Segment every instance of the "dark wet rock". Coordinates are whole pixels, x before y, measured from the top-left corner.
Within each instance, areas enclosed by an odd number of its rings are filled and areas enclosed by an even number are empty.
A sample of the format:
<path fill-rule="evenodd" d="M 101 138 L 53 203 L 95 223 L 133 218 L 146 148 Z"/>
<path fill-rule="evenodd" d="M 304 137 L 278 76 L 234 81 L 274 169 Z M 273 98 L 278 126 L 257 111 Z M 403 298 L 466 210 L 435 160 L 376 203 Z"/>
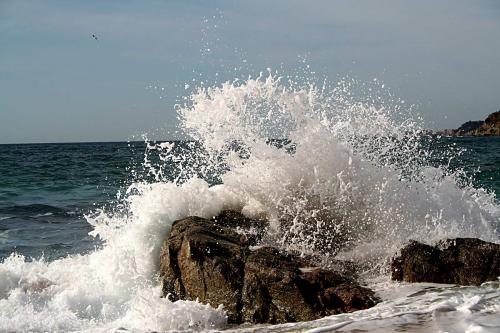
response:
<path fill-rule="evenodd" d="M 268 226 L 267 220 L 263 219 L 253 219 L 249 218 L 238 212 L 229 210 L 225 210 L 220 213 L 212 218 L 214 222 L 221 226 L 230 228 L 241 234 L 245 235 L 250 245 L 254 245 L 258 243 L 261 239 L 263 234 L 264 229 Z"/>
<path fill-rule="evenodd" d="M 436 246 L 431 246 L 414 241 L 411 242 L 401 250 L 401 254 L 392 260 L 392 280 L 412 282 L 428 282 L 467 285 L 478 285 L 484 282 L 497 280 L 500 275 L 500 244 L 489 243 L 475 238 L 458 238 L 456 239 L 450 239 L 439 242 Z"/>
<path fill-rule="evenodd" d="M 163 246 L 160 259 L 160 268 L 163 279 L 163 292 L 172 300 L 182 299 L 193 300 L 198 299 L 203 303 L 209 303 L 214 306 L 224 304 L 230 322 L 239 322 L 241 317 L 241 292 L 243 285 L 244 252 L 247 245 L 246 237 L 237 233 L 230 228 L 218 226 L 215 222 L 196 217 L 189 217 L 182 220 L 174 222 L 169 236 Z"/>
<path fill-rule="evenodd" d="M 255 323 L 280 323 L 313 320 L 326 315 L 368 308 L 374 305 L 377 300 L 372 291 L 359 285 L 351 278 L 337 272 L 314 267 L 308 260 L 292 254 L 285 254 L 272 247 L 253 247 L 255 240 L 246 236 L 241 230 L 251 226 L 259 230 L 264 230 L 265 226 L 262 221 L 250 220 L 240 214 L 228 211 L 210 220 L 194 217 L 190 217 L 174 222 L 170 234 L 165 241 L 162 249 L 160 266 L 164 295 L 173 300 L 183 299 L 196 300 L 216 306 L 223 303 L 230 323 L 250 322 Z"/>
<path fill-rule="evenodd" d="M 347 260 L 342 260 L 334 258 L 329 252 L 325 253 L 319 252 L 311 254 L 302 254 L 297 252 L 293 254 L 295 254 L 301 258 L 307 265 L 319 267 L 336 272 L 349 277 L 352 279 L 355 279 L 359 278 L 359 273 L 369 270 L 370 268 L 368 264 L 362 265 L 362 264 Z"/>
<path fill-rule="evenodd" d="M 371 290 L 364 288 L 349 278 L 336 272 L 314 267 L 302 267 L 305 263 L 298 257 L 279 253 L 275 248 L 265 247 L 251 253 L 246 260 L 243 295 L 243 317 L 245 321 L 257 323 L 278 323 L 313 320 L 328 315 L 364 309 L 371 307 L 376 304 L 376 298 Z"/>
<path fill-rule="evenodd" d="M 303 295 L 300 288 L 301 281 L 300 276 L 300 270 L 296 262 L 294 262 L 292 257 L 281 254 L 275 248 L 265 247 L 249 253 L 246 261 L 245 268 L 243 295 L 243 313 L 244 321 L 259 323 L 277 323 L 310 320 L 316 318 L 314 310 L 312 306 L 313 300 L 305 301 L 304 296 L 314 296 L 312 295 Z"/>
<path fill-rule="evenodd" d="M 249 218 L 242 214 L 238 212 L 229 210 L 224 210 L 216 216 L 212 217 L 211 221 L 217 222 L 218 225 L 225 227 L 236 228 L 240 228 L 246 230 L 253 229 L 251 228 L 262 230 L 267 226 L 267 221 L 263 219 L 253 219 Z"/>

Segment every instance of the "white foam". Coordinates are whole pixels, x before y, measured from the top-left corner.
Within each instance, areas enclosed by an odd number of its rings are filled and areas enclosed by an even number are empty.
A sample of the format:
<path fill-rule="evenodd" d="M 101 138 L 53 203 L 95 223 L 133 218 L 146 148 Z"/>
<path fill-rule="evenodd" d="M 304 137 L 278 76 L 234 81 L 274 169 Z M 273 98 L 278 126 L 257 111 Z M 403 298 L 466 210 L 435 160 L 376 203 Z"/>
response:
<path fill-rule="evenodd" d="M 374 251 L 390 253 L 410 238 L 431 242 L 447 237 L 469 236 L 498 241 L 497 227 L 500 221 L 500 210 L 493 194 L 468 186 L 460 185 L 456 175 L 444 168 L 425 165 L 425 156 L 430 153 L 421 144 L 421 130 L 416 121 L 409 118 L 398 122 L 394 119 L 401 116 L 401 110 L 375 106 L 348 100 L 345 85 L 340 85 L 332 91 L 319 91 L 313 87 L 299 90 L 287 88 L 271 75 L 266 78 L 251 79 L 240 85 L 227 83 L 220 88 L 205 89 L 192 96 L 191 104 L 180 111 L 186 130 L 213 152 L 223 150 L 229 142 L 239 141 L 251 152 L 249 158 L 242 158 L 237 154 L 228 153 L 224 161 L 232 169 L 223 176 L 224 186 L 242 197 L 252 198 L 272 217 L 291 215 L 293 219 L 294 238 L 285 245 L 306 248 L 303 242 L 310 242 L 316 235 L 300 234 L 303 221 L 310 220 L 319 223 L 335 223 L 347 230 L 360 249 L 369 247 Z M 296 152 L 292 155 L 267 143 L 271 131 L 274 135 L 290 138 L 296 146 Z M 330 221 L 323 221 L 314 217 L 326 212 Z"/>
<path fill-rule="evenodd" d="M 129 217 L 119 215 L 107 216 L 104 212 L 95 218 L 87 217 L 95 227 L 93 234 L 99 234 L 106 243 L 105 247 L 88 255 L 74 256 L 50 262 L 42 260 L 28 262 L 22 256 L 12 255 L 0 264 L 0 331 L 51 331 L 55 329 L 63 331 L 102 328 L 116 328 L 123 327 L 134 330 L 204 329 L 222 326 L 226 320 L 222 308 L 216 309 L 193 302 L 172 302 L 160 297 L 160 288 L 157 280 L 159 252 L 165 233 L 169 230 L 171 222 L 184 216 L 195 215 L 209 217 L 216 214 L 232 201 L 231 194 L 216 187 L 209 188 L 206 182 L 195 179 L 181 186 L 170 184 L 137 184 L 134 189 L 138 193 L 129 197 L 130 206 Z"/>

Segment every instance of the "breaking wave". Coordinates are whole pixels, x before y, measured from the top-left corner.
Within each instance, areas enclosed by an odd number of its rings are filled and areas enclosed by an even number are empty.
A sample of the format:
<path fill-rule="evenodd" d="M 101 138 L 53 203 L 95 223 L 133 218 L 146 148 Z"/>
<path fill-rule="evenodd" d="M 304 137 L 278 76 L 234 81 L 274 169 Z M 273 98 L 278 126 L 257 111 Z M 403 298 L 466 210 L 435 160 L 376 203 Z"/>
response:
<path fill-rule="evenodd" d="M 474 237 L 497 242 L 500 209 L 494 194 L 473 186 L 460 170 L 450 170 L 447 163 L 455 154 L 449 149 L 433 150 L 434 137 L 427 135 L 420 125 L 420 120 L 411 116 L 405 104 L 389 95 L 379 96 L 380 83 L 360 84 L 349 80 L 333 85 L 298 84 L 269 74 L 244 81 L 228 82 L 220 86 L 200 89 L 193 93 L 178 110 L 181 128 L 196 141 L 185 143 L 175 142 L 149 143 L 144 164 L 155 181 L 134 183 L 113 210 L 97 211 L 86 218 L 93 227 L 92 235 L 100 238 L 104 245 L 90 254 L 70 256 L 50 262 L 43 259 L 32 261 L 14 254 L 0 263 L 0 331 L 101 331 L 124 329 L 137 331 L 200 330 L 223 328 L 226 320 L 222 307 L 215 308 L 189 301 L 172 302 L 160 297 L 158 266 L 160 246 L 173 221 L 191 215 L 210 217 L 225 209 L 241 210 L 246 216 L 265 216 L 271 223 L 264 240 L 287 250 L 321 254 L 326 258 L 336 256 L 364 262 L 372 272 L 383 275 L 386 262 L 404 242 L 414 239 L 432 243 L 446 237 Z"/>

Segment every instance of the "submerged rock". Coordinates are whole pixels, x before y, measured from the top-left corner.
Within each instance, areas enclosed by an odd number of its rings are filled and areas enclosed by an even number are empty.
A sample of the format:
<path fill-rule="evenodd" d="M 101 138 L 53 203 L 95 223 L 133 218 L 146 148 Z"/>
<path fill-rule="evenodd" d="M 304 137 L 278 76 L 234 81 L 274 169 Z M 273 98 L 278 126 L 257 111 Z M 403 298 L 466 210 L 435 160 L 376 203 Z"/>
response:
<path fill-rule="evenodd" d="M 400 255 L 392 260 L 392 280 L 412 282 L 427 282 L 466 285 L 478 285 L 484 282 L 497 280 L 500 275 L 500 244 L 489 243 L 475 238 L 458 238 L 441 241 L 435 246 L 432 246 L 413 241 L 403 248 Z"/>
<path fill-rule="evenodd" d="M 165 241 L 162 249 L 160 266 L 164 295 L 173 300 L 183 299 L 196 300 L 216 306 L 223 303 L 230 323 L 250 322 L 255 323 L 280 323 L 312 320 L 327 315 L 369 308 L 375 304 L 377 300 L 372 291 L 361 286 L 349 277 L 333 271 L 314 267 L 306 260 L 296 255 L 284 254 L 272 247 L 250 247 L 256 244 L 255 230 L 264 230 L 266 224 L 261 221 L 251 220 L 238 213 L 232 212 L 224 212 L 211 220 L 194 217 L 190 217 L 174 222 L 170 234 Z M 250 237 L 240 230 L 251 230 Z"/>

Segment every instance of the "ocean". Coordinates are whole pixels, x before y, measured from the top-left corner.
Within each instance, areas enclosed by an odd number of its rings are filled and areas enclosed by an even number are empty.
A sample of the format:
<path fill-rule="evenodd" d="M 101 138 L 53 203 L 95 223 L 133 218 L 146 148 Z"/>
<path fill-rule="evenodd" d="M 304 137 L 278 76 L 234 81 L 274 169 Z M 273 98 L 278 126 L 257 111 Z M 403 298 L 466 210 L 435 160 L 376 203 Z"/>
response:
<path fill-rule="evenodd" d="M 398 283 L 389 280 L 388 261 L 409 238 L 432 243 L 447 237 L 475 237 L 499 243 L 500 239 L 500 137 L 457 138 L 428 136 L 416 122 L 393 116 L 393 108 L 354 102 L 334 89 L 329 93 L 285 88 L 270 76 L 193 93 L 188 104 L 178 110 L 181 127 L 193 137 L 193 141 L 32 144 L 0 144 L 0 332 L 99 331 L 105 332 L 196 331 L 282 332 L 500 332 L 500 281 L 490 282 L 478 287 Z M 282 249 L 306 252 L 323 250 L 313 246 L 322 232 L 300 224 L 317 212 L 307 203 L 318 198 L 333 219 L 325 222 L 350 226 L 345 229 L 350 246 L 339 253 L 322 255 L 363 262 L 368 269 L 361 275 L 365 284 L 374 289 L 383 301 L 372 309 L 327 317 L 317 321 L 270 326 L 227 327 L 223 309 L 189 301 L 171 302 L 162 297 L 158 278 L 159 248 L 173 221 L 191 215 L 210 217 L 225 209 L 236 209 L 249 216 L 266 216 L 276 231 L 267 239 Z M 280 230 L 279 217 L 284 215 L 297 217 L 293 230 Z"/>

